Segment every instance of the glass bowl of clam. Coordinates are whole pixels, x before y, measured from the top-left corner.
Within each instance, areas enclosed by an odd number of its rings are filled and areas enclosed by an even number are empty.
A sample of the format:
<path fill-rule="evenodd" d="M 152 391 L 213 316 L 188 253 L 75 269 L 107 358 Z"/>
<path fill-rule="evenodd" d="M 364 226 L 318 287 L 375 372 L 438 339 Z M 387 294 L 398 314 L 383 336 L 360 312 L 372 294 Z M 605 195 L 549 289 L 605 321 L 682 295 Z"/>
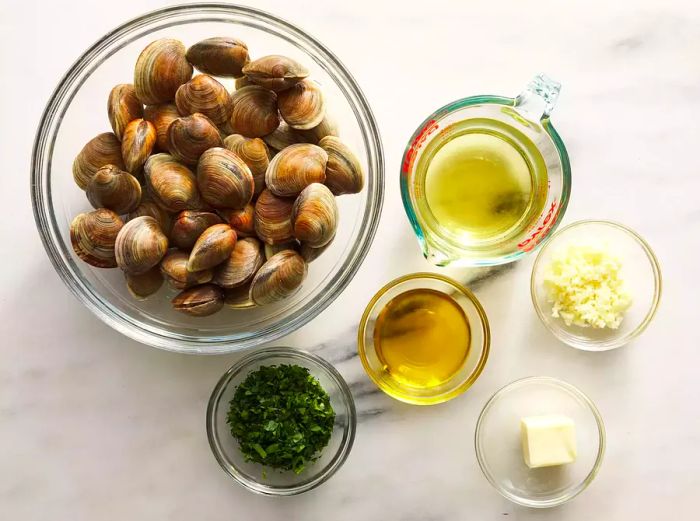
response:
<path fill-rule="evenodd" d="M 168 6 L 116 27 L 86 51 L 66 73 L 47 104 L 37 132 L 32 161 L 32 199 L 36 223 L 50 260 L 68 287 L 91 311 L 110 326 L 141 343 L 172 351 L 203 354 L 232 352 L 272 341 L 301 327 L 325 309 L 353 278 L 373 240 L 382 207 L 383 157 L 376 123 L 365 97 L 349 72 L 325 46 L 298 28 L 266 12 L 228 4 Z"/>

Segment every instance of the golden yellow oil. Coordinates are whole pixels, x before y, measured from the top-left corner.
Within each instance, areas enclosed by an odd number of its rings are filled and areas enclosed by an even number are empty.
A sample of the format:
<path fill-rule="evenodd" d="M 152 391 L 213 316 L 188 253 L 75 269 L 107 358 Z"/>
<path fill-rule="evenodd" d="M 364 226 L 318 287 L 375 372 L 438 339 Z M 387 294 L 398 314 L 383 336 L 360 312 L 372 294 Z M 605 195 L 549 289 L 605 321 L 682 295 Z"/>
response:
<path fill-rule="evenodd" d="M 471 336 L 468 318 L 457 302 L 446 294 L 430 289 L 415 289 L 404 292 L 392 299 L 381 311 L 376 321 L 373 334 L 376 353 L 386 372 L 400 384 L 420 388 L 427 388 L 437 386 L 447 381 L 462 368 L 470 348 Z"/>
<path fill-rule="evenodd" d="M 465 245 L 502 239 L 519 234 L 537 219 L 545 204 L 547 192 L 546 165 L 536 145 L 526 136 L 505 123 L 489 119 L 470 119 L 456 124 L 445 133 L 445 140 L 436 140 L 432 150 L 426 151 L 427 165 L 425 172 L 425 195 L 428 208 L 441 228 L 446 229 L 450 235 Z"/>

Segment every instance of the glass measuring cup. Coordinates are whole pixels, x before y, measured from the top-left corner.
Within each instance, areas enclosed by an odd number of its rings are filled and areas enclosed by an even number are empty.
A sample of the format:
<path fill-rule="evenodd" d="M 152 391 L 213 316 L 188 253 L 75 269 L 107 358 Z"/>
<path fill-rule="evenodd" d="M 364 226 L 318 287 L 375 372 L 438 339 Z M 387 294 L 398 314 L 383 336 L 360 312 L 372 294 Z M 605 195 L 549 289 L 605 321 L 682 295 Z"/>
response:
<path fill-rule="evenodd" d="M 488 95 L 468 97 L 446 105 L 429 116 L 419 127 L 411 138 L 403 156 L 400 179 L 403 204 L 426 258 L 433 264 L 441 266 L 485 266 L 509 263 L 518 259 L 532 250 L 554 231 L 562 218 L 569 200 L 571 177 L 569 158 L 563 143 L 550 121 L 549 116 L 556 102 L 561 84 L 543 75 L 538 75 L 528 84 L 523 92 L 515 98 Z M 527 200 L 522 203 L 522 215 L 517 215 L 509 226 L 481 238 L 446 225 L 436 214 L 436 208 L 432 207 L 426 189 L 431 163 L 446 144 L 464 135 L 478 133 L 492 139 L 507 142 L 514 151 L 509 152 L 528 170 L 530 186 L 525 189 Z M 494 207 L 494 214 L 502 211 L 502 203 Z M 488 184 L 488 178 L 481 178 L 479 182 Z M 512 205 L 506 206 L 508 212 Z"/>

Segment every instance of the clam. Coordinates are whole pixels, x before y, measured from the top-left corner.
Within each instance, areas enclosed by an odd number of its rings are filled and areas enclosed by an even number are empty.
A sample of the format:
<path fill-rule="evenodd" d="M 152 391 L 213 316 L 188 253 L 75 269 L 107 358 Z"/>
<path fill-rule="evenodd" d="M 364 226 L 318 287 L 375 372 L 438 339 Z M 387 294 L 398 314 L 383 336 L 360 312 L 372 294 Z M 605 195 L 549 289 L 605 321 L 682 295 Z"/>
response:
<path fill-rule="evenodd" d="M 301 143 L 307 142 L 306 138 L 301 133 L 301 132 L 289 126 L 286 122 L 282 121 L 276 130 L 262 138 L 271 150 L 279 151 L 291 145 Z"/>
<path fill-rule="evenodd" d="M 145 216 L 153 217 L 158 223 L 162 231 L 167 235 L 170 233 L 172 222 L 171 218 L 168 212 L 154 201 L 150 200 L 146 200 L 148 196 L 148 192 L 142 192 L 141 202 L 134 211 L 130 212 L 127 216 L 126 221 L 129 221 L 138 217 Z"/>
<path fill-rule="evenodd" d="M 82 149 L 73 162 L 72 169 L 74 179 L 76 183 L 81 189 L 85 189 L 91 177 L 102 167 L 106 165 L 111 164 L 121 169 L 125 168 L 121 151 L 121 143 L 115 134 L 111 132 L 107 132 L 98 135 L 89 141 Z"/>
<path fill-rule="evenodd" d="M 162 275 L 173 288 L 181 290 L 200 284 L 208 283 L 213 279 L 213 271 L 210 269 L 193 272 L 187 270 L 187 265 L 189 258 L 189 253 L 182 251 L 173 249 L 168 252 L 160 262 L 160 271 Z"/>
<path fill-rule="evenodd" d="M 143 104 L 149 105 L 167 102 L 173 100 L 177 89 L 192 78 L 193 69 L 185 56 L 185 47 L 179 40 L 171 39 L 160 39 L 151 43 L 142 51 L 137 60 L 134 73 L 134 85 L 136 94 Z"/>
<path fill-rule="evenodd" d="M 126 273 L 125 275 L 127 287 L 131 295 L 138 300 L 143 300 L 158 291 L 162 285 L 163 281 L 163 277 L 158 267 L 156 266 L 141 274 L 134 274 Z"/>
<path fill-rule="evenodd" d="M 320 140 L 327 136 L 338 136 L 338 130 L 335 121 L 326 114 L 321 123 L 314 127 L 307 130 L 298 130 L 302 140 L 309 143 L 318 144 Z"/>
<path fill-rule="evenodd" d="M 257 236 L 266 243 L 271 245 L 278 244 L 290 241 L 293 237 L 291 221 L 291 213 L 294 202 L 294 198 L 285 198 L 276 196 L 270 190 L 265 189 L 260 195 L 255 204 L 254 226 Z"/>
<path fill-rule="evenodd" d="M 269 151 L 264 141 L 259 138 L 248 138 L 238 134 L 233 134 L 226 137 L 223 142 L 225 148 L 231 151 L 244 161 L 249 168 L 254 180 L 255 188 L 254 195 L 258 196 L 265 186 L 265 173 L 269 164 Z"/>
<path fill-rule="evenodd" d="M 190 116 L 177 118 L 169 126 L 167 138 L 168 149 L 174 158 L 183 163 L 192 166 L 196 164 L 203 152 L 213 147 L 221 147 L 223 143 L 219 130 L 213 122 L 202 114 L 196 113 Z"/>
<path fill-rule="evenodd" d="M 188 271 L 200 271 L 208 269 L 218 265 L 229 257 L 236 243 L 236 235 L 232 228 L 226 224 L 215 224 L 204 231 L 199 237 L 192 248 L 187 265 Z"/>
<path fill-rule="evenodd" d="M 253 85 L 253 84 L 247 76 L 243 76 L 241 77 L 236 79 L 234 85 L 235 90 L 238 90 L 244 87 L 249 85 Z"/>
<path fill-rule="evenodd" d="M 250 298 L 250 283 L 230 289 L 224 289 L 225 298 L 224 303 L 227 307 L 234 309 L 245 309 L 257 306 Z"/>
<path fill-rule="evenodd" d="M 334 195 L 351 194 L 358 193 L 364 188 L 364 173 L 361 165 L 358 159 L 352 151 L 339 139 L 333 136 L 327 136 L 320 140 L 319 146 L 327 152 L 328 156 L 328 161 L 326 165 L 326 178 L 325 183 Z"/>
<path fill-rule="evenodd" d="M 305 188 L 312 183 L 323 183 L 325 179 L 325 171 L 328 155 L 323 149 L 315 145 L 305 143 L 292 145 L 279 152 L 271 161 L 266 173 L 266 184 L 269 190 L 279 196 L 296 196 Z"/>
<path fill-rule="evenodd" d="M 290 88 L 278 94 L 278 106 L 281 116 L 292 128 L 299 129 L 310 129 L 319 125 L 325 116 L 325 104 L 322 91 L 317 83 L 306 79 L 297 83 Z"/>
<path fill-rule="evenodd" d="M 334 196 L 327 186 L 319 183 L 313 183 L 304 189 L 297 198 L 292 208 L 291 219 L 294 235 L 297 240 L 314 248 L 319 248 L 327 244 L 334 236 L 337 228 L 338 216 L 338 211 Z"/>
<path fill-rule="evenodd" d="M 178 214 L 172 227 L 170 234 L 170 238 L 173 245 L 186 250 L 191 249 L 194 245 L 198 237 L 208 228 L 216 224 L 220 224 L 222 220 L 219 216 L 211 212 L 188 210 L 184 210 Z"/>
<path fill-rule="evenodd" d="M 285 250 L 278 253 L 265 262 L 255 275 L 251 283 L 250 298 L 258 305 L 264 305 L 284 299 L 292 295 L 299 289 L 307 274 L 307 264 L 298 253 L 290 250 Z"/>
<path fill-rule="evenodd" d="M 250 85 L 237 90 L 232 94 L 232 110 L 230 120 L 230 127 L 233 132 L 249 137 L 260 137 L 271 133 L 278 127 L 280 120 L 277 105 L 277 95 L 271 91 L 256 85 Z"/>
<path fill-rule="evenodd" d="M 207 150 L 201 156 L 197 168 L 197 183 L 203 199 L 215 208 L 226 208 L 237 209 L 245 207 L 252 199 L 254 191 L 254 180 L 249 168 L 237 155 L 225 148 L 215 147 Z"/>
<path fill-rule="evenodd" d="M 123 133 L 121 147 L 122 154 L 126 170 L 133 174 L 139 173 L 152 151 L 155 144 L 157 135 L 156 130 L 153 124 L 143 119 L 136 119 L 129 123 Z"/>
<path fill-rule="evenodd" d="M 224 288 L 232 288 L 243 285 L 251 281 L 255 274 L 265 261 L 265 259 L 260 241 L 255 238 L 245 238 L 237 241 L 229 257 L 216 269 L 213 282 Z"/>
<path fill-rule="evenodd" d="M 202 204 L 195 177 L 191 170 L 177 161 L 170 154 L 161 153 L 150 156 L 144 166 L 146 184 L 152 196 L 157 203 L 170 212 L 177 212 L 187 209 L 200 209 Z"/>
<path fill-rule="evenodd" d="M 121 218 L 113 211 L 103 208 L 77 215 L 70 224 L 70 236 L 73 249 L 78 257 L 92 266 L 103 268 L 112 268 L 117 266 L 115 255 L 115 243 L 118 235 L 123 226 Z"/>
<path fill-rule="evenodd" d="M 219 210 L 219 215 L 235 230 L 238 237 L 249 237 L 255 235 L 254 220 L 254 216 L 255 210 L 254 205 L 249 203 L 241 209 L 236 210 L 228 209 Z"/>
<path fill-rule="evenodd" d="M 118 214 L 125 214 L 134 211 L 138 206 L 141 200 L 141 185 L 135 177 L 113 165 L 106 165 L 98 170 L 88 183 L 86 190 L 87 198 L 94 208 L 107 208 Z"/>
<path fill-rule="evenodd" d="M 121 140 L 123 132 L 127 125 L 132 121 L 143 117 L 143 113 L 144 109 L 142 103 L 136 95 L 134 86 L 130 84 L 119 84 L 114 87 L 109 94 L 108 103 L 108 117 L 114 133 L 119 140 Z"/>
<path fill-rule="evenodd" d="M 184 290 L 171 300 L 174 309 L 186 314 L 199 317 L 206 316 L 216 313 L 223 307 L 224 301 L 224 293 L 222 289 L 213 284 L 204 284 Z"/>
<path fill-rule="evenodd" d="M 268 55 L 253 61 L 243 67 L 242 72 L 254 83 L 266 88 L 277 92 L 282 91 L 291 87 L 309 75 L 308 70 L 296 61 L 284 56 L 276 55 Z"/>
<path fill-rule="evenodd" d="M 312 247 L 305 243 L 302 243 L 299 252 L 306 262 L 310 263 L 320 256 L 332 243 L 334 237 L 323 246 L 318 248 Z"/>
<path fill-rule="evenodd" d="M 156 130 L 157 137 L 156 142 L 157 148 L 161 151 L 168 152 L 167 133 L 170 124 L 181 116 L 175 104 L 173 103 L 163 103 L 161 104 L 145 106 L 143 118 L 153 124 Z"/>
<path fill-rule="evenodd" d="M 168 239 L 162 231 L 158 223 L 153 217 L 141 216 L 128 221 L 122 228 L 117 236 L 115 244 L 115 253 L 117 265 L 127 273 L 136 274 L 144 273 L 159 263 L 167 251 L 168 245 Z"/>
<path fill-rule="evenodd" d="M 243 41 L 229 37 L 213 37 L 201 41 L 189 48 L 186 55 L 189 62 L 202 72 L 216 76 L 239 78 L 243 76 L 242 68 L 250 61 L 247 46 Z"/>
<path fill-rule="evenodd" d="M 206 74 L 199 74 L 178 88 L 175 97 L 175 102 L 180 114 L 189 115 L 196 113 L 200 113 L 206 116 L 218 126 L 229 120 L 232 107 L 231 97 L 225 87 L 215 79 Z"/>
<path fill-rule="evenodd" d="M 295 251 L 300 251 L 299 243 L 295 240 L 289 241 L 273 245 L 267 244 L 264 245 L 264 251 L 265 259 L 268 260 L 273 256 L 282 251 L 288 250 Z"/>

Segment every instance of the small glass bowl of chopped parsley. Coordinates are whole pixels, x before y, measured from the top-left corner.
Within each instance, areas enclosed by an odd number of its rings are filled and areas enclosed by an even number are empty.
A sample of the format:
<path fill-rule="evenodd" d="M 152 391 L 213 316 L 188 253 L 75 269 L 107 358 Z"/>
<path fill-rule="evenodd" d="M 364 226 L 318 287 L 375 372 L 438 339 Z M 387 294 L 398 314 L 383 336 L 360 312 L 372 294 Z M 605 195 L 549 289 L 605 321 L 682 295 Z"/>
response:
<path fill-rule="evenodd" d="M 268 495 L 294 495 L 314 488 L 329 479 L 340 467 L 348 456 L 354 440 L 356 425 L 356 411 L 350 390 L 340 374 L 326 361 L 312 354 L 296 349 L 284 347 L 273 347 L 257 351 L 243 358 L 229 369 L 218 382 L 211 396 L 207 411 L 207 432 L 210 445 L 215 457 L 223 469 L 238 482 L 253 492 Z"/>

